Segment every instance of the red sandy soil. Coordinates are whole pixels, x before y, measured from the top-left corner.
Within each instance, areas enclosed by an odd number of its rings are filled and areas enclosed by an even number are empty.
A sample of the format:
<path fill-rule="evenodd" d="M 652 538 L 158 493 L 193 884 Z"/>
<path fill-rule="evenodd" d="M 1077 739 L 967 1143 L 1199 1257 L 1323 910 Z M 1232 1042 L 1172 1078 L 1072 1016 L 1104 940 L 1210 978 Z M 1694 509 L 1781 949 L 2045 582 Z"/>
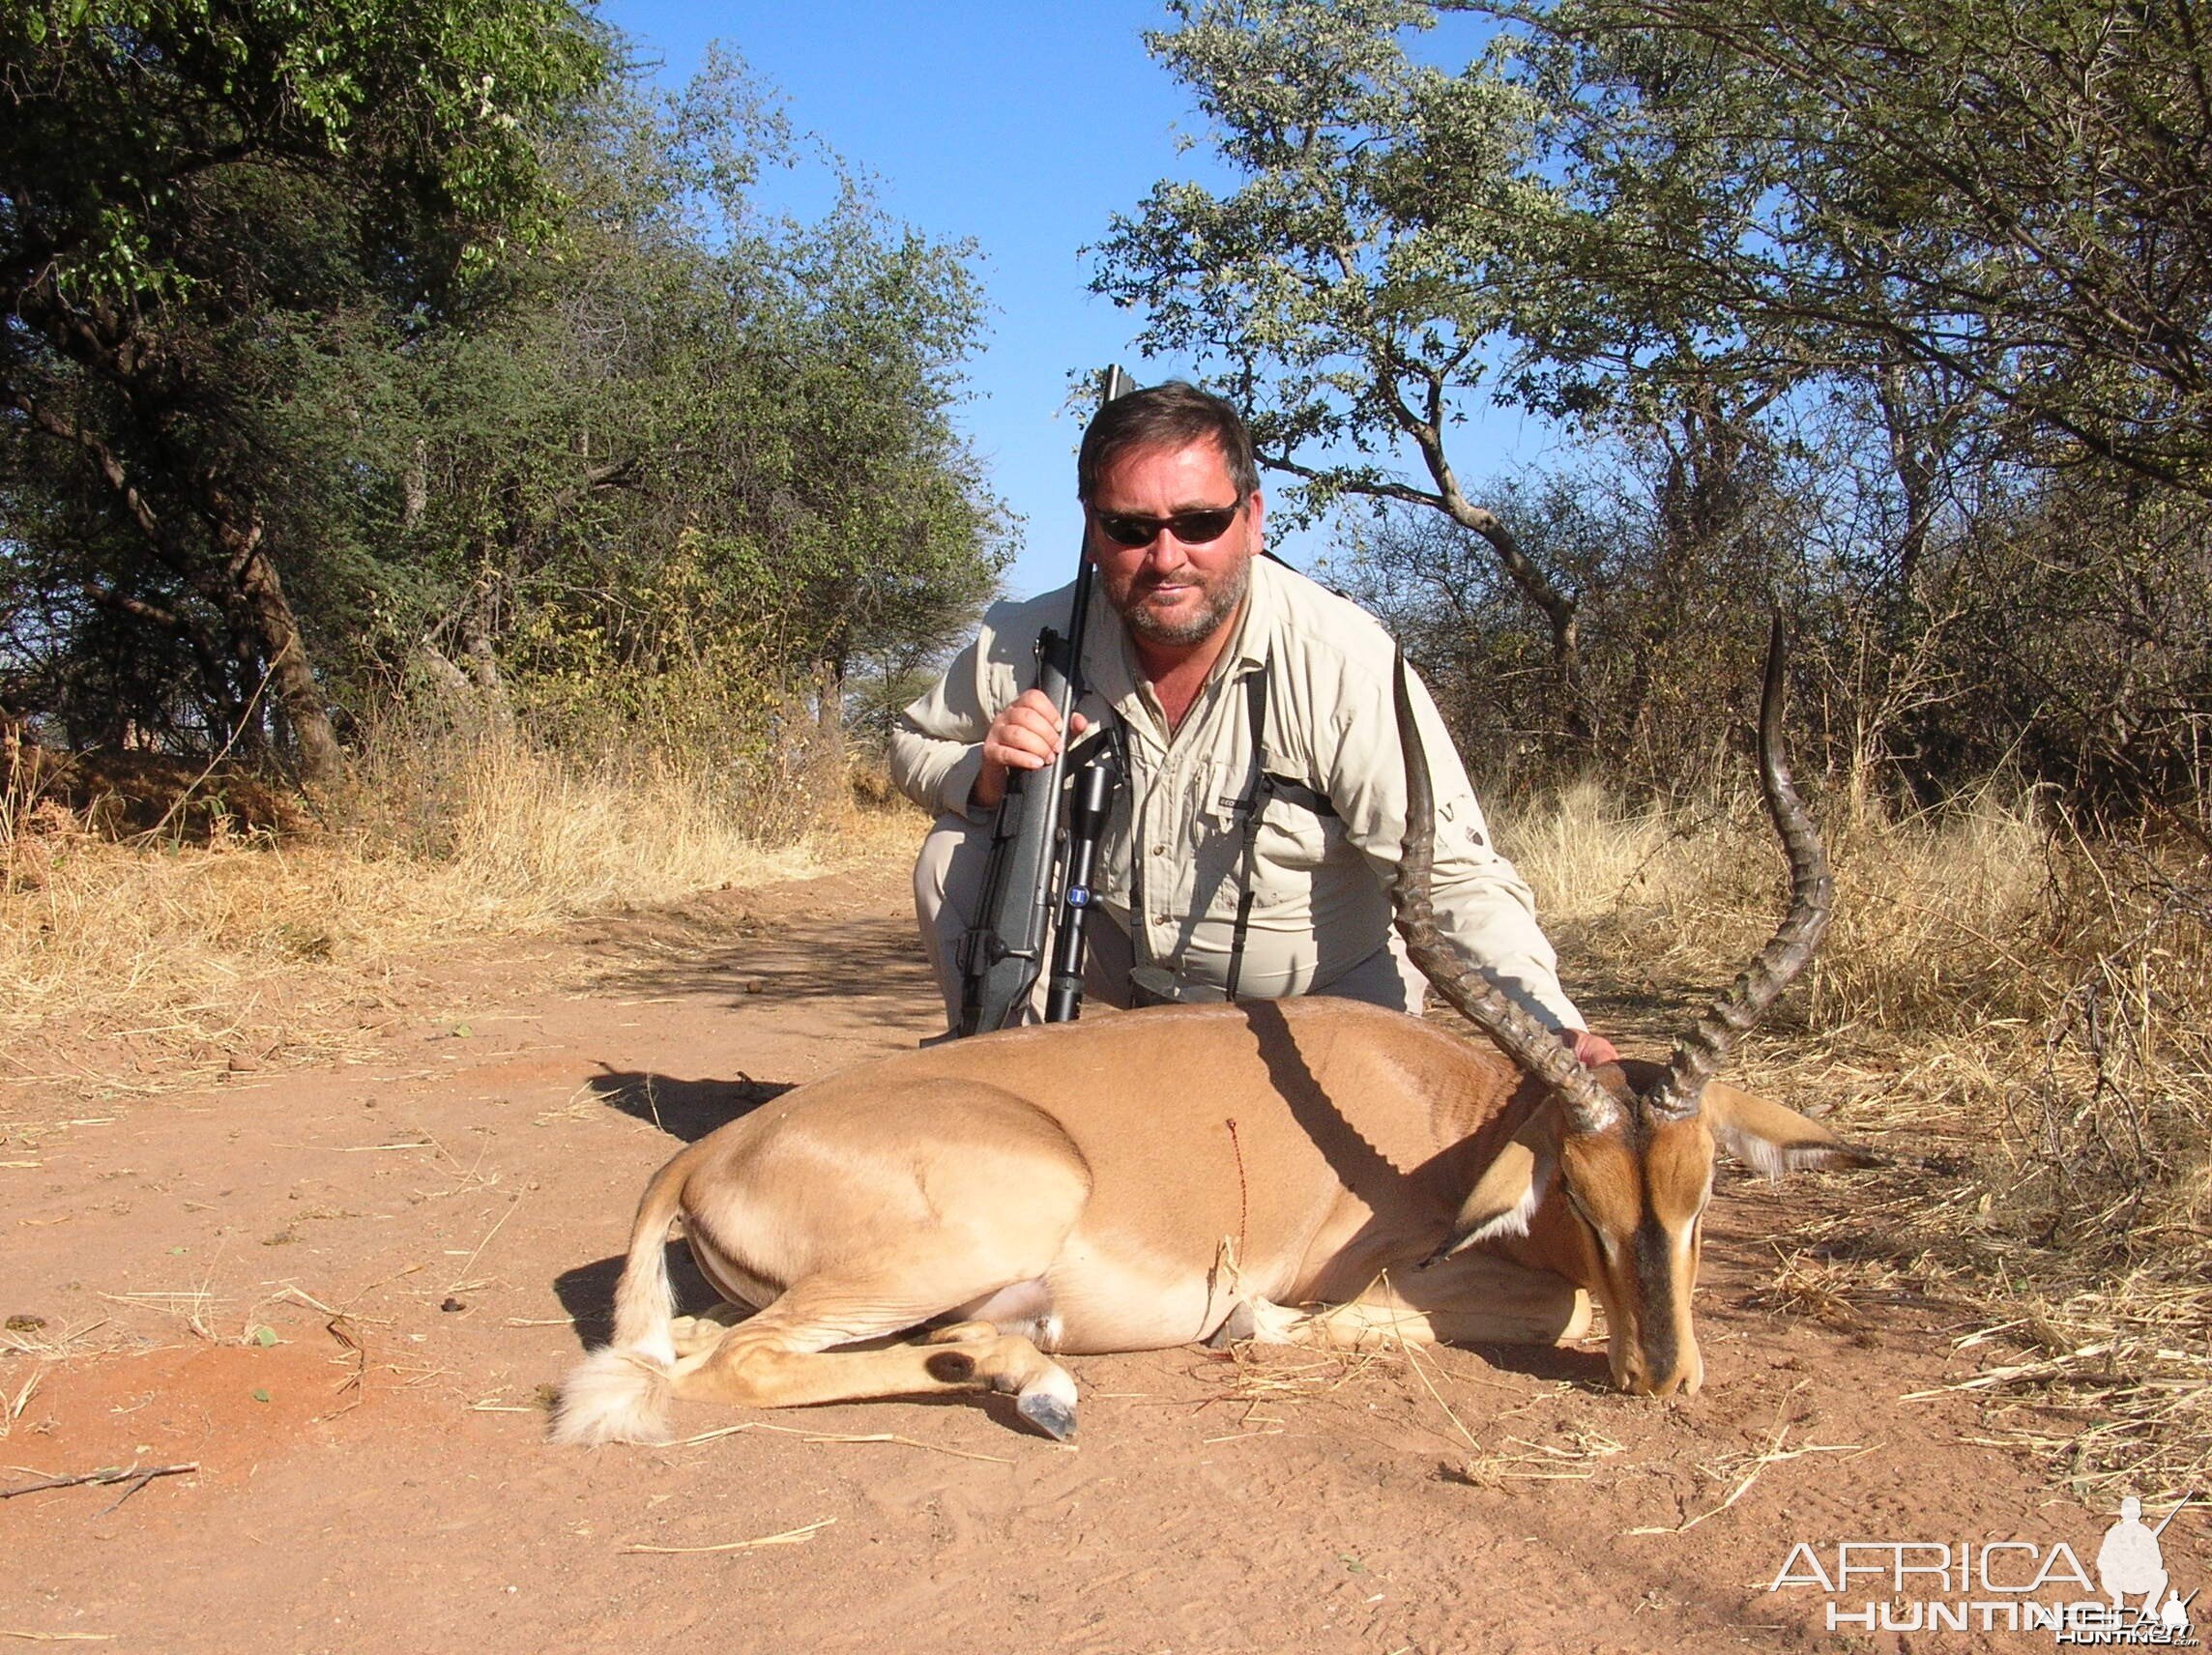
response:
<path fill-rule="evenodd" d="M 112 1466 L 197 1466 L 142 1483 L 78 1484 L 0 1500 L 0 1644 L 63 1640 L 163 1652 L 902 1649 L 1352 1652 L 2052 1647 L 2052 1633 L 1829 1633 L 1818 1586 L 1770 1587 L 1798 1540 L 1832 1565 L 1837 1541 L 2067 1542 L 2089 1570 L 2111 1511 L 2084 1509 L 1978 1435 L 1971 1398 L 1941 1387 L 1975 1371 L 1959 1311 L 1892 1294 L 1838 1327 L 1762 1308 L 1788 1203 L 1848 1208 L 1848 1176 L 1768 1184 L 1724 1176 L 1699 1304 L 1709 1383 L 1694 1402 L 1651 1403 L 1608 1392 L 1600 1349 L 1356 1356 L 1190 1350 L 1070 1360 L 1086 1400 L 1081 1444 L 1063 1448 L 1028 1432 L 999 1399 L 856 1404 L 769 1414 L 681 1410 L 681 1431 L 727 1433 L 671 1448 L 566 1451 L 544 1445 L 543 1391 L 603 1328 L 619 1254 L 643 1179 L 675 1149 L 763 1093 L 915 1042 L 937 1026 L 895 870 L 702 898 L 679 915 L 604 922 L 552 944 L 428 965 L 436 998 L 370 1061 L 316 1072 L 243 1074 L 216 1091 L 99 1105 L 58 1094 L 15 1096 L 0 1149 L 1 1309 L 26 1348 L 0 1358 L 0 1490 Z M 2201 1510 L 2166 1530 L 2166 1563 L 2183 1593 L 2212 1579 Z M 1838 1599 L 1848 1610 L 1892 1595 L 1886 1578 Z"/>

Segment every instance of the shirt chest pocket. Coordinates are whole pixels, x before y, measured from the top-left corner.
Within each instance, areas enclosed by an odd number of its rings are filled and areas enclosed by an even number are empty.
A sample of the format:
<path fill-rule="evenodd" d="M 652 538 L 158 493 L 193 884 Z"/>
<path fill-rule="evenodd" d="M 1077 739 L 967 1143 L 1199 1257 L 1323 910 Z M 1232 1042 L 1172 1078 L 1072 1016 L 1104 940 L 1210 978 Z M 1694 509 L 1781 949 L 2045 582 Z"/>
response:
<path fill-rule="evenodd" d="M 1344 828 L 1336 815 L 1312 808 L 1320 799 L 1303 800 L 1273 792 L 1263 785 L 1259 794 L 1259 818 L 1252 847 L 1255 908 L 1309 903 L 1316 876 L 1323 867 L 1343 854 Z M 1209 909 L 1233 914 L 1243 886 L 1245 816 L 1240 806 L 1253 782 L 1249 769 L 1217 766 L 1206 812 L 1209 838 L 1224 877 L 1214 887 Z"/>

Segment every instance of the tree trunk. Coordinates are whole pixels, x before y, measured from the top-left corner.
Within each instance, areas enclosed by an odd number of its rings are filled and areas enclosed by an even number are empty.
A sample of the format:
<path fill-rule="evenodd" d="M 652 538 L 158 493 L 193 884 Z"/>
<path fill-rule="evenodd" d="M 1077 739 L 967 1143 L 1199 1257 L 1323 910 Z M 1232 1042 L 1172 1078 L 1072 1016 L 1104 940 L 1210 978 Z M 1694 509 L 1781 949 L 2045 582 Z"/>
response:
<path fill-rule="evenodd" d="M 1443 384 L 1440 376 L 1429 381 L 1425 419 L 1401 403 L 1397 406 L 1401 428 L 1417 446 L 1439 492 L 1427 502 L 1491 545 L 1509 579 L 1545 617 L 1551 637 L 1552 672 L 1559 717 L 1569 740 L 1587 750 L 1591 743 L 1591 729 L 1583 690 L 1583 675 L 1577 625 L 1578 597 L 1561 590 L 1547 570 L 1528 557 L 1507 526 L 1494 512 L 1471 502 L 1462 490 L 1443 447 Z"/>
<path fill-rule="evenodd" d="M 816 663 L 816 718 L 815 748 L 818 762 L 834 768 L 841 775 L 846 758 L 844 720 L 844 665 L 842 659 L 824 659 Z"/>
<path fill-rule="evenodd" d="M 268 668 L 270 690 L 282 710 L 296 746 L 301 777 L 310 789 L 331 790 L 344 781 L 345 761 L 321 692 L 313 674 L 296 617 L 283 592 L 277 569 L 261 545 L 261 525 L 255 519 L 245 534 L 245 544 L 231 559 L 234 625 L 256 645 Z"/>
<path fill-rule="evenodd" d="M 1492 545 L 1506 572 L 1526 597 L 1544 615 L 1550 634 L 1553 682 L 1562 730 L 1570 740 L 1586 751 L 1593 748 L 1595 736 L 1585 695 L 1578 625 L 1579 598 L 1560 590 L 1526 553 L 1502 520 L 1487 508 L 1466 501 L 1453 490 L 1446 514 Z"/>
<path fill-rule="evenodd" d="M 1914 406 L 1905 365 L 1886 353 L 1875 375 L 1875 386 L 1905 516 L 1900 536 L 1894 583 L 1888 596 L 1893 606 L 1901 608 L 1910 599 L 1927 548 L 1936 503 L 1938 446 L 1934 421 L 1919 415 Z"/>
<path fill-rule="evenodd" d="M 487 572 L 480 577 L 460 624 L 467 674 L 478 697 L 488 729 L 504 731 L 513 723 L 512 704 L 484 618 L 491 602 L 491 575 Z"/>

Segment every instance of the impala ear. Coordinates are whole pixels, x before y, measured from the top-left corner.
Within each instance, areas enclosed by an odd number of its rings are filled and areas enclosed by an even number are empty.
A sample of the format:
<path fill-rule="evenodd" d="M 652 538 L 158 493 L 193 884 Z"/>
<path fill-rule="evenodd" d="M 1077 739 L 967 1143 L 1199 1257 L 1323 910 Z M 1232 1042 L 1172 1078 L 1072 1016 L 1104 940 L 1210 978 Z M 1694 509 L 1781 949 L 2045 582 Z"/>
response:
<path fill-rule="evenodd" d="M 1773 1179 L 1792 1171 L 1876 1166 L 1881 1163 L 1878 1154 L 1839 1138 L 1822 1124 L 1783 1106 L 1717 1083 L 1707 1088 L 1702 1110 L 1716 1142 L 1738 1161 Z"/>
<path fill-rule="evenodd" d="M 1554 1112 L 1540 1110 L 1510 1139 L 1474 1184 L 1454 1224 L 1452 1240 L 1438 1256 L 1446 1258 L 1472 1244 L 1497 1237 L 1527 1234 L 1534 1213 L 1554 1176 L 1557 1158 L 1551 1129 L 1541 1118 Z"/>

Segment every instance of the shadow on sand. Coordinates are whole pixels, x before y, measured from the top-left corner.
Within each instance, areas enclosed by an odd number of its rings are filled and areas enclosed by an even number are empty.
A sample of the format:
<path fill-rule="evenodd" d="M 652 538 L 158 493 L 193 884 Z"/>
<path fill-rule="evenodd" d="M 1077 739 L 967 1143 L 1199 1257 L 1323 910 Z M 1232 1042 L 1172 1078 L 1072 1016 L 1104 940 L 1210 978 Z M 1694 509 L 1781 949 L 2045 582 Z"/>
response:
<path fill-rule="evenodd" d="M 685 1080 L 649 1071 L 620 1071 L 604 1068 L 586 1083 L 595 1093 L 618 1111 L 649 1123 L 684 1144 L 694 1143 L 719 1127 L 743 1117 L 759 1106 L 792 1089 L 795 1083 L 757 1080 L 742 1074 L 737 1078 Z"/>

